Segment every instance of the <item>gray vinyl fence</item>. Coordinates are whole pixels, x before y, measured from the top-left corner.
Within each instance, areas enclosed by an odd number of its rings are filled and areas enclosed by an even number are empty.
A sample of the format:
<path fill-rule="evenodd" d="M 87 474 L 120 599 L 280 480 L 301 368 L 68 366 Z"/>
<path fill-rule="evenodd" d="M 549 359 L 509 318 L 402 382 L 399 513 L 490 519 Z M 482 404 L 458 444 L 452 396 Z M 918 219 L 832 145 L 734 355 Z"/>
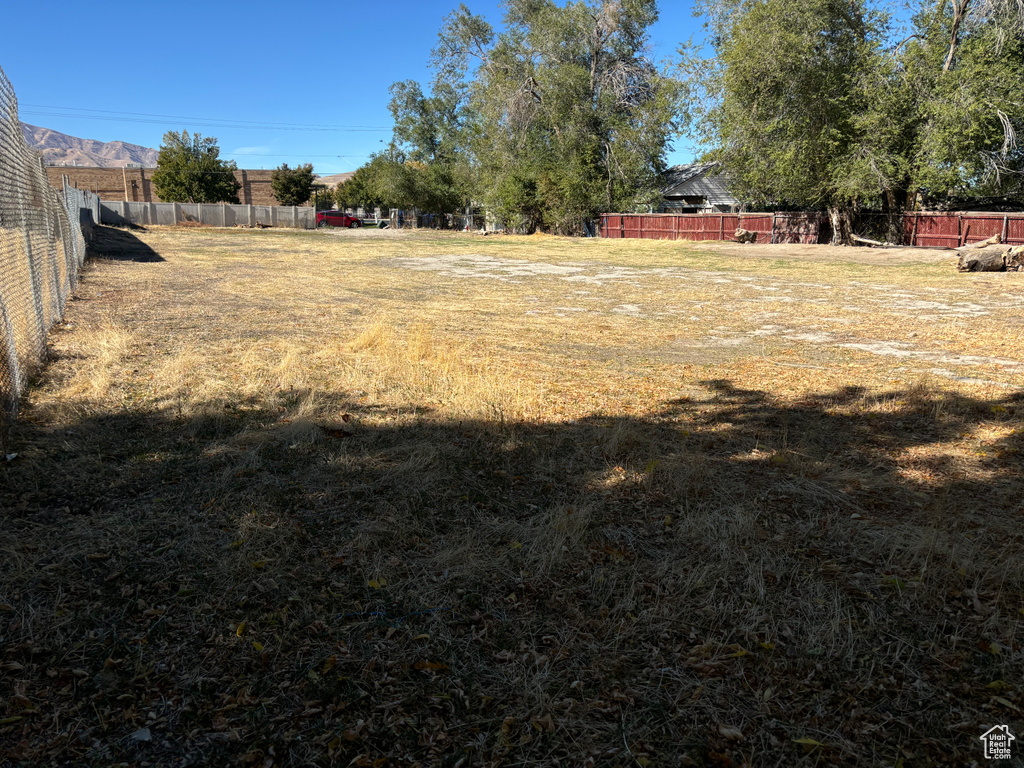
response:
<path fill-rule="evenodd" d="M 180 223 L 193 222 L 215 227 L 259 226 L 300 229 L 316 229 L 315 210 L 310 207 L 297 207 L 219 204 L 158 203 L 112 201 L 102 201 L 101 223 L 112 225 L 172 226 Z"/>
<path fill-rule="evenodd" d="M 71 187 L 66 176 L 63 181 L 63 200 L 71 224 L 78 222 L 83 238 L 87 241 L 92 239 L 93 227 L 99 225 L 101 220 L 101 200 L 97 194 Z M 84 262 L 84 253 L 75 253 L 79 263 Z"/>

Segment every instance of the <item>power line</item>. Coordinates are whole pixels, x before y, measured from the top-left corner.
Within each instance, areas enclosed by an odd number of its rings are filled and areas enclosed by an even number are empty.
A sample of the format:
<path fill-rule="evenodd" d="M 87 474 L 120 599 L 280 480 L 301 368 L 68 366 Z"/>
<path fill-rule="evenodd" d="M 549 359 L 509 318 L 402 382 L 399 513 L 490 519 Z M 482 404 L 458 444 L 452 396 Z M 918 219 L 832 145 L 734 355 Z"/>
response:
<path fill-rule="evenodd" d="M 221 154 L 237 157 L 288 157 L 315 158 L 319 157 L 324 158 L 349 159 L 367 159 L 371 156 L 344 156 L 329 154 L 324 155 L 318 154 L 270 154 L 248 153 L 224 152 Z"/>
<path fill-rule="evenodd" d="M 205 118 L 153 113 L 144 113 L 104 110 L 89 108 L 81 108 L 62 106 L 30 104 L 23 104 L 22 106 L 38 109 L 53 109 L 114 115 L 125 115 L 141 117 L 192 120 L 196 120 L 264 126 L 291 126 L 299 128 L 312 128 L 336 130 L 337 129 L 380 130 L 390 130 L 390 126 L 340 126 L 329 124 L 308 124 L 271 121 L 252 121 L 216 118 Z"/>
<path fill-rule="evenodd" d="M 268 123 L 261 126 L 253 124 L 223 123 L 206 122 L 184 118 L 175 118 L 179 120 L 189 120 L 190 124 L 202 128 L 256 128 L 260 130 L 281 131 L 300 131 L 334 133 L 380 133 L 392 129 L 383 127 L 375 128 L 351 128 L 347 127 L 327 128 L 296 128 Z M 167 119 L 127 118 L 108 117 L 101 115 L 74 115 L 69 113 L 51 112 L 40 112 L 36 110 L 22 110 L 19 114 L 50 118 L 73 118 L 77 120 L 103 120 L 115 123 L 145 123 L 155 125 L 167 125 Z"/>

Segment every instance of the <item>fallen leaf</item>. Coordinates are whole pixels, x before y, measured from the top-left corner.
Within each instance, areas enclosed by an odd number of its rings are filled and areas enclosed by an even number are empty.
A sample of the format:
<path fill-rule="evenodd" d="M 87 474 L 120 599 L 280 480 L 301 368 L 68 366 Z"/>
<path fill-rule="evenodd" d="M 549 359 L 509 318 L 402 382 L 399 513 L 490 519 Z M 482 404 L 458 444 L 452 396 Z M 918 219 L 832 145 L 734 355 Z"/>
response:
<path fill-rule="evenodd" d="M 812 738 L 806 737 L 797 739 L 793 739 L 793 742 L 809 747 L 820 746 L 818 747 L 825 746 L 824 744 Z"/>
<path fill-rule="evenodd" d="M 243 635 L 246 624 L 247 623 L 243 620 L 238 626 L 236 630 L 236 636 L 239 637 Z"/>
<path fill-rule="evenodd" d="M 543 732 L 545 731 L 552 732 L 555 730 L 555 726 L 550 715 L 546 715 L 541 718 L 534 717 L 532 721 L 533 727 L 539 731 Z"/>
<path fill-rule="evenodd" d="M 16 694 L 11 698 L 11 702 L 22 709 L 29 710 L 36 709 L 30 699 L 22 695 Z"/>
<path fill-rule="evenodd" d="M 448 667 L 445 663 L 422 660 L 413 664 L 413 667 L 420 670 L 447 670 Z"/>
<path fill-rule="evenodd" d="M 992 701 L 994 701 L 1016 711 L 1020 711 L 1020 709 L 1014 704 L 1008 700 L 999 696 L 995 696 Z"/>
<path fill-rule="evenodd" d="M 148 742 L 152 741 L 152 736 L 150 730 L 147 728 L 142 728 L 131 734 L 130 738 L 136 741 L 144 742 Z"/>
<path fill-rule="evenodd" d="M 734 726 L 729 726 L 718 724 L 718 730 L 719 734 L 727 739 L 735 741 L 740 741 L 744 738 L 741 730 Z"/>

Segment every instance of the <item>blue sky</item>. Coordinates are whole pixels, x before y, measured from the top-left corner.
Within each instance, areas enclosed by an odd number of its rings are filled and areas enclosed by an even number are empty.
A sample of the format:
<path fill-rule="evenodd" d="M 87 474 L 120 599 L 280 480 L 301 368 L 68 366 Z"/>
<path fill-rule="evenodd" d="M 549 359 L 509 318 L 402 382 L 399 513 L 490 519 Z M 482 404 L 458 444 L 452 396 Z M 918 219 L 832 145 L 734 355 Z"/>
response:
<path fill-rule="evenodd" d="M 0 32 L 0 63 L 17 92 L 22 121 L 79 137 L 107 141 L 117 140 L 157 148 L 166 130 L 187 130 L 218 137 L 222 155 L 246 169 L 311 162 L 321 175 L 353 170 L 390 139 L 391 118 L 387 109 L 389 84 L 400 79 L 430 80 L 427 62 L 443 17 L 459 4 L 456 0 L 418 0 L 375 4 L 248 2 L 167 3 L 150 0 L 101 0 L 91 3 L 50 0 L 46 3 L 12 2 L 6 6 Z M 701 34 L 701 22 L 692 16 L 692 0 L 661 2 L 661 18 L 651 34 L 652 54 L 657 61 L 671 56 L 680 42 Z M 497 0 L 470 0 L 466 4 L 497 27 L 503 14 Z M 692 158 L 679 140 L 668 161 L 685 162 Z"/>

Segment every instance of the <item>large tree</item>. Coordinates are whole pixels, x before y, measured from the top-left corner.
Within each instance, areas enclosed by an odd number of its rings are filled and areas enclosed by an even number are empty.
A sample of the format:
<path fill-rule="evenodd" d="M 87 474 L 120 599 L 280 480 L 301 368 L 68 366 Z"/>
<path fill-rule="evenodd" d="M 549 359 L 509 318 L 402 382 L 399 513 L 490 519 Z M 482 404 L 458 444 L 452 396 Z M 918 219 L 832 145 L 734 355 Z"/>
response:
<path fill-rule="evenodd" d="M 901 50 L 902 73 L 912 93 L 918 95 L 918 125 L 909 181 L 910 186 L 936 198 L 947 193 L 996 195 L 1020 191 L 1024 173 L 1024 147 L 1016 140 L 1024 125 L 1024 3 L 1020 0 L 942 0 L 923 4 L 914 18 L 914 35 Z"/>
<path fill-rule="evenodd" d="M 400 182 L 409 206 L 433 213 L 459 213 L 471 202 L 473 177 L 468 125 L 473 120 L 463 89 L 443 81 L 435 82 L 430 95 L 424 94 L 420 85 L 413 80 L 394 83 L 390 89 L 392 96 L 389 106 L 395 121 L 393 145 L 385 155 L 390 163 L 399 163 L 402 167 L 385 168 L 378 163 L 378 177 L 384 185 Z M 385 197 L 389 194 L 378 185 Z"/>
<path fill-rule="evenodd" d="M 737 195 L 755 202 L 829 209 L 837 241 L 847 239 L 862 204 L 897 213 L 918 199 L 1010 189 L 1019 180 L 1020 154 L 1014 134 L 1024 123 L 1024 103 L 1019 88 L 1024 72 L 1020 0 L 926 0 L 904 30 L 880 6 L 866 0 L 708 0 L 703 4 L 716 56 L 705 60 L 684 48 L 688 109 L 683 113 L 691 132 L 727 168 Z"/>
<path fill-rule="evenodd" d="M 646 57 L 647 31 L 657 18 L 655 0 L 580 0 L 559 5 L 553 0 L 507 0 L 504 30 L 497 34 L 485 20 L 462 5 L 445 19 L 433 57 L 436 76 L 428 97 L 415 82 L 394 85 L 392 107 L 396 117 L 396 141 L 411 159 L 445 171 L 432 181 L 435 191 L 449 183 L 458 191 L 460 183 L 510 227 L 528 231 L 540 227 L 564 233 L 581 233 L 587 221 L 602 211 L 640 208 L 652 201 L 673 125 L 678 88 Z"/>
<path fill-rule="evenodd" d="M 166 202 L 211 203 L 239 203 L 237 193 L 241 186 L 235 177 L 236 165 L 233 161 L 225 161 L 219 158 L 219 149 L 216 138 L 208 137 L 204 138 L 198 133 L 168 131 L 164 135 L 152 181 L 160 198 Z"/>
<path fill-rule="evenodd" d="M 315 177 L 312 164 L 305 164 L 292 169 L 285 163 L 272 172 L 271 184 L 274 195 L 280 204 L 284 206 L 302 206 L 311 199 L 315 182 Z"/>

